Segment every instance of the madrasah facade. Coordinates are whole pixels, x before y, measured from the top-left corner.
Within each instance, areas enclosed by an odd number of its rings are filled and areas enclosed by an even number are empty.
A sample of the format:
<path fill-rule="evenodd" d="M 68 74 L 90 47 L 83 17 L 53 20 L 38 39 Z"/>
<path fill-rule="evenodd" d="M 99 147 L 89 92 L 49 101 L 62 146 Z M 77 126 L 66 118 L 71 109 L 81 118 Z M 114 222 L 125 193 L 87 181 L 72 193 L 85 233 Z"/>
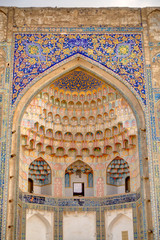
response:
<path fill-rule="evenodd" d="M 159 208 L 160 196 L 160 8 L 46 8 L 24 8 L 0 7 L 0 151 L 1 157 L 0 166 L 1 170 L 0 181 L 1 186 L 0 199 L 1 206 L 0 217 L 1 239 L 6 240 L 118 240 L 158 240 L 160 236 L 160 212 Z"/>

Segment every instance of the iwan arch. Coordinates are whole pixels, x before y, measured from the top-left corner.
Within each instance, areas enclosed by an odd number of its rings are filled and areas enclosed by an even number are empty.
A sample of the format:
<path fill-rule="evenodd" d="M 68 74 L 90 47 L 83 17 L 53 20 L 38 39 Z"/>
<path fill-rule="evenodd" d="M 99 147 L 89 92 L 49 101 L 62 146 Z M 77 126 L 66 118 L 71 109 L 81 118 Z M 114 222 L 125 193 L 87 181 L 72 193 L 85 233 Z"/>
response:
<path fill-rule="evenodd" d="M 11 131 L 18 133 L 18 139 L 13 139 L 13 148 L 15 152 L 17 146 L 22 148 L 17 150 L 20 153 L 17 165 L 20 164 L 24 165 L 22 169 L 19 165 L 19 183 L 21 190 L 25 192 L 28 191 L 28 187 L 25 181 L 31 177 L 33 179 L 33 185 L 32 193 L 35 193 L 39 195 L 47 195 L 55 197 L 62 197 L 61 200 L 66 197 L 72 197 L 76 195 L 80 197 L 85 196 L 92 197 L 105 197 L 106 201 L 108 196 L 120 193 L 120 194 L 125 193 L 125 180 L 126 176 L 123 176 L 123 172 L 127 169 L 124 166 L 126 162 L 122 164 L 123 158 L 119 153 L 123 151 L 122 149 L 128 153 L 122 154 L 122 156 L 128 155 L 133 166 L 132 161 L 135 161 L 132 171 L 137 171 L 137 175 L 134 181 L 137 181 L 137 187 L 133 187 L 131 183 L 131 189 L 129 192 L 134 188 L 135 196 L 132 198 L 136 198 L 139 193 L 140 183 L 140 170 L 135 168 L 139 168 L 139 162 L 137 165 L 137 159 L 130 159 L 136 157 L 141 161 L 143 160 L 139 158 L 138 147 L 138 134 L 142 138 L 139 142 L 139 146 L 143 145 L 143 155 L 146 154 L 146 143 L 142 137 L 144 135 L 145 123 L 142 107 L 134 95 L 124 83 L 113 76 L 104 69 L 102 69 L 94 62 L 78 54 L 71 58 L 67 63 L 63 63 L 56 69 L 51 70 L 46 76 L 39 79 L 29 89 L 24 95 L 20 101 L 14 113 L 13 126 L 13 130 Z M 63 103 L 65 99 L 69 109 L 67 114 L 63 113 L 57 115 L 57 109 L 53 110 L 53 115 L 51 121 L 55 123 L 53 125 L 58 125 L 57 128 L 52 127 L 52 124 L 49 126 L 44 126 L 40 119 L 34 120 L 34 127 L 27 127 L 28 123 L 22 124 L 22 121 L 29 120 L 33 121 L 33 118 L 27 117 L 33 111 L 33 108 L 27 111 L 28 103 L 33 102 L 35 98 L 32 96 L 38 96 L 37 100 L 44 99 L 49 82 L 54 84 L 54 80 L 61 79 L 63 84 L 65 83 L 65 76 L 69 77 L 70 81 L 74 81 L 74 75 L 72 80 L 69 73 L 82 72 L 86 74 L 89 82 L 89 76 L 93 76 L 101 79 L 105 83 L 109 83 L 111 89 L 107 92 L 100 94 L 102 95 L 93 99 L 92 95 L 93 95 L 92 91 L 97 89 L 92 89 L 88 91 L 91 96 L 87 102 L 87 96 L 83 93 L 88 90 L 80 91 L 79 96 L 77 94 L 77 100 L 73 98 L 74 90 L 70 98 L 64 98 L 64 96 L 60 97 L 60 93 L 54 96 L 55 91 L 58 89 L 54 86 L 57 89 L 49 95 L 45 101 L 46 103 L 51 102 L 53 95 L 54 97 L 54 101 L 51 105 L 56 105 L 57 98 L 59 101 L 57 105 Z M 98 108 L 98 99 L 101 101 L 99 108 L 102 104 L 103 95 L 108 97 L 103 104 L 106 109 L 105 102 L 108 106 L 108 101 L 111 105 L 123 97 L 114 95 L 120 93 L 124 95 L 121 90 L 122 89 L 125 93 L 124 99 L 126 98 L 132 107 L 128 106 L 127 100 L 123 107 L 120 103 L 120 111 L 124 110 L 124 114 L 119 112 L 120 117 L 119 123 L 115 111 L 111 117 L 109 113 L 116 107 L 110 107 L 110 109 L 99 112 L 96 110 L 96 115 L 89 113 L 89 111 L 86 114 L 82 112 L 80 114 L 77 112 L 73 112 L 69 113 L 70 108 L 76 109 L 76 104 L 80 102 L 81 91 L 85 97 L 81 102 L 81 106 L 77 108 L 86 111 L 93 107 L 89 103 L 95 102 L 94 110 Z M 64 166 L 69 167 L 70 164 L 80 160 L 86 163 L 89 161 L 89 165 L 104 169 L 98 173 L 93 170 L 93 177 L 95 180 L 89 190 L 88 184 L 84 177 L 78 175 L 78 170 L 82 176 L 83 172 L 79 168 L 79 164 L 78 164 L 74 174 L 79 176 L 74 178 L 73 182 L 71 179 L 73 176 L 70 170 L 70 182 L 65 190 L 65 171 Z M 52 157 L 48 158 L 49 164 L 54 164 L 51 171 L 51 181 L 45 186 L 46 190 L 42 190 L 46 184 L 38 184 L 38 176 L 44 176 L 43 173 L 40 175 L 38 164 L 41 159 L 45 160 L 48 154 Z M 96 138 L 96 136 L 90 139 L 85 139 L 80 140 L 75 137 L 69 141 L 69 148 L 67 145 L 68 139 L 62 144 L 60 143 L 65 136 L 56 137 L 56 133 L 71 133 L 71 135 L 92 133 L 92 131 L 95 136 L 98 130 L 103 134 L 102 138 Z M 91 123 L 91 130 L 85 127 L 84 132 L 80 126 L 79 128 L 80 123 L 75 124 L 76 130 L 72 127 L 65 130 L 60 125 L 60 121 L 62 122 L 65 117 L 68 117 L 67 127 L 71 125 L 74 126 L 74 123 L 71 123 L 73 116 L 79 121 L 83 117 L 89 125 L 89 118 L 95 117 L 95 124 Z M 115 185 L 112 183 L 106 187 L 107 177 L 106 161 L 108 166 L 112 163 L 112 160 L 119 164 L 117 171 L 120 171 L 120 176 L 113 176 L 112 181 L 115 181 Z M 45 127 L 44 132 L 41 132 L 39 136 L 46 135 L 49 129 L 53 129 L 52 136 L 49 138 L 55 140 L 52 145 L 50 141 L 45 144 L 45 139 L 37 141 L 35 136 L 33 136 L 35 132 L 40 132 L 41 127 Z M 91 233 L 88 233 L 88 229 L 86 229 L 86 233 L 88 236 L 82 234 L 81 238 L 88 237 L 96 239 L 96 228 L 93 228 Z M 125 128 L 125 122 L 130 121 L 130 125 L 135 118 L 137 123 L 137 130 L 135 125 L 128 127 L 132 129 L 129 134 L 129 129 Z M 37 159 L 38 162 L 34 169 L 29 177 L 29 165 L 33 163 L 33 159 Z M 84 190 L 83 194 L 81 191 L 82 186 L 80 186 L 77 195 L 73 184 L 84 184 Z M 28 163 L 28 168 L 27 179 L 23 178 L 25 163 Z M 125 141 L 131 140 L 132 137 L 137 138 L 135 141 L 135 145 L 132 149 L 132 142 L 127 142 L 127 146 L 125 146 Z M 126 227 L 126 230 L 129 238 L 133 239 L 133 225 L 132 228 L 131 235 Z M 131 111 L 130 107 L 137 113 L 138 119 L 134 117 L 133 113 L 127 113 Z M 73 217 L 69 220 L 71 228 L 74 221 L 74 217 L 75 213 L 72 213 Z M 27 161 L 28 155 L 31 155 L 32 152 L 36 152 L 35 156 Z M 45 116 L 39 118 L 49 118 L 49 113 L 52 111 L 48 109 Z M 97 116 L 103 117 L 103 119 L 98 125 Z M 88 151 L 94 150 L 90 153 L 88 152 L 85 154 L 80 152 L 87 149 Z M 100 146 L 101 152 L 96 155 L 96 149 L 99 149 Z M 120 89 L 120 90 L 115 92 L 111 86 Z M 116 186 L 116 180 L 120 179 L 121 183 Z M 38 120 L 38 129 L 35 130 L 35 124 Z M 133 212 L 129 218 L 133 223 Z M 20 147 L 14 144 L 18 142 L 22 143 Z M 120 144 L 120 149 L 116 149 L 116 144 Z M 43 115 L 43 107 L 42 111 L 37 114 L 41 116 Z M 129 176 L 135 174 L 129 170 L 129 171 Z M 126 213 L 131 212 L 131 205 Z M 72 236 L 73 233 L 67 233 L 68 237 Z M 58 154 L 58 151 L 61 148 L 63 152 Z M 105 133 L 105 130 L 110 130 L 110 133 Z M 31 147 L 32 138 L 35 141 Z M 56 116 L 60 117 L 56 123 Z M 110 239 L 113 233 L 109 233 L 109 237 Z M 50 84 L 49 90 L 54 87 Z M 114 126 L 116 129 L 117 133 L 114 133 Z M 30 136 L 31 132 L 29 134 L 28 131 L 32 131 L 32 136 Z M 50 147 L 49 151 L 47 155 L 47 148 Z M 43 106 L 37 102 L 37 106 Z M 88 144 L 92 144 L 90 150 Z M 72 149 L 73 154 L 68 153 Z M 121 140 L 115 139 L 119 136 Z M 29 237 L 31 233 L 28 228 Z M 42 95 L 39 93 L 42 88 Z M 105 114 L 106 113 L 108 114 L 104 120 Z M 19 109 L 24 109 L 24 111 L 19 111 Z M 21 130 L 17 128 L 21 125 Z M 129 136 L 125 137 L 125 132 Z M 79 148 L 78 144 L 81 144 L 80 150 Z M 135 154 L 129 153 L 131 150 Z M 147 195 L 149 198 L 149 193 L 145 192 Z M 32 202 L 32 197 L 28 200 Z M 74 106 L 70 105 L 73 101 Z M 86 140 L 86 144 L 84 145 L 84 140 Z M 76 147 L 75 140 L 77 143 L 77 150 Z M 38 143 L 44 143 L 43 146 Z M 118 123 L 121 124 L 119 129 Z M 40 238 L 41 234 L 36 237 Z M 61 123 L 64 127 L 65 123 Z M 37 149 L 39 145 L 41 149 Z M 101 202 L 101 198 L 97 199 Z M 66 214 L 64 212 L 64 220 Z M 95 93 L 98 94 L 98 89 Z M 124 208 L 121 212 L 124 213 Z M 109 172 L 113 175 L 115 173 Z M 96 174 L 100 176 L 95 177 Z M 94 211 L 91 212 L 95 215 Z M 102 90 L 103 90 L 99 87 L 97 88 Z M 86 108 L 84 107 L 86 102 Z M 17 121 L 18 117 L 20 121 Z M 105 124 L 106 121 L 109 124 Z M 85 123 L 83 127 L 87 125 Z M 112 143 L 113 139 L 115 143 Z M 23 160 L 24 156 L 26 160 Z M 120 189 L 118 191 L 118 185 Z M 80 210 L 80 216 L 82 214 Z M 63 165 L 60 164 L 62 161 Z M 59 177 L 54 177 L 55 175 Z M 84 221 L 82 217 L 82 222 Z M 25 112 L 26 116 L 24 117 Z M 18 132 L 21 131 L 21 134 Z M 56 186 L 57 183 L 58 189 Z M 120 161 L 120 163 L 116 162 Z M 96 202 L 97 198 L 95 198 Z"/>
<path fill-rule="evenodd" d="M 8 26 L 8 39 L 13 39 L 14 44 L 11 44 L 12 56 L 4 68 L 7 75 L 2 75 L 2 83 L 4 87 L 10 87 L 9 103 L 5 103 L 10 111 L 6 139 L 8 144 L 6 148 L 7 153 L 6 158 L 6 177 L 4 193 L 9 192 L 3 195 L 3 211 L 7 208 L 7 216 L 3 212 L 2 225 L 2 239 L 9 239 L 75 239 L 79 240 L 90 239 L 158 239 L 158 211 L 156 212 L 158 201 L 157 182 L 153 180 L 159 175 L 153 171 L 154 164 L 153 157 L 158 157 L 158 145 L 152 149 L 153 134 L 149 119 L 153 115 L 149 111 L 153 110 L 151 102 L 153 95 L 146 62 L 150 60 L 144 55 L 146 43 L 144 39 L 145 34 L 139 24 L 138 10 L 131 12 L 137 16 L 137 23 L 133 26 L 122 28 L 115 25 L 111 32 L 108 27 L 94 29 L 90 28 L 91 33 L 88 28 L 75 28 L 73 33 L 68 33 L 72 28 L 61 29 L 51 29 L 52 33 L 48 31 L 45 25 L 39 30 L 38 28 L 32 29 L 35 19 L 31 22 L 23 18 L 26 13 L 22 10 L 10 11 L 5 9 L 10 17 L 20 28 L 13 26 L 13 36 L 10 35 Z M 26 25 L 30 24 L 30 32 L 21 26 L 16 14 L 26 21 Z M 155 103 L 158 103 L 158 80 L 154 82 L 155 90 Z M 49 9 L 45 16 L 55 10 Z M 84 11 L 74 10 L 78 15 Z M 7 109 L 4 114 L 4 124 L 7 114 Z M 158 114 L 153 113 L 157 119 L 158 124 Z M 157 151 L 156 155 L 152 155 L 152 151 Z M 59 10 L 59 14 L 66 10 Z M 158 59 L 158 54 L 154 57 Z"/>

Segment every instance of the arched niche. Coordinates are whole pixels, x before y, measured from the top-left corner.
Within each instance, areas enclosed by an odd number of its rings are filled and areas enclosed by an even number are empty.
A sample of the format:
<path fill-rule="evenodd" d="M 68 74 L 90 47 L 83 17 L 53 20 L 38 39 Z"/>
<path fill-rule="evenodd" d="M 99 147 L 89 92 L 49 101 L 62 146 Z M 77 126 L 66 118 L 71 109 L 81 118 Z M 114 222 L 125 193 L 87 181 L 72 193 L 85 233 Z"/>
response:
<path fill-rule="evenodd" d="M 42 215 L 39 213 L 35 213 L 27 219 L 26 224 L 26 240 L 32 240 L 30 239 L 38 240 L 42 239 L 43 240 L 52 240 L 51 233 L 52 231 L 51 226 L 47 219 Z"/>
<path fill-rule="evenodd" d="M 23 143 L 22 159 L 21 163 L 22 166 L 20 170 L 25 167 L 28 156 L 38 155 L 41 156 L 45 155 L 46 159 L 50 159 L 54 156 L 54 162 L 60 161 L 63 165 L 66 157 L 70 158 L 70 162 L 74 161 L 77 157 L 84 160 L 90 157 L 93 164 L 96 165 L 93 161 L 93 157 L 96 157 L 98 162 L 103 162 L 103 165 L 98 165 L 98 168 L 105 168 L 105 163 L 107 160 L 107 155 L 111 154 L 111 157 L 114 157 L 116 153 L 131 155 L 128 151 L 137 152 L 136 144 L 132 144 L 137 141 L 132 141 L 134 132 L 135 139 L 137 139 L 137 130 L 136 126 L 131 126 L 132 121 L 136 121 L 132 111 L 124 98 L 119 94 L 117 94 L 117 90 L 106 84 L 100 79 L 96 78 L 99 85 L 97 90 L 95 83 L 95 76 L 91 74 L 87 71 L 81 68 L 76 68 L 49 84 L 44 88 L 35 96 L 27 107 L 26 111 L 27 115 L 23 115 L 21 127 L 21 135 L 26 137 L 26 144 Z M 65 108 L 65 109 L 50 102 L 49 99 L 60 96 L 67 79 L 68 86 L 72 85 L 73 93 L 70 89 L 63 89 L 63 95 L 60 99 L 66 98 L 67 92 L 71 92 L 72 99 L 75 94 L 80 103 L 81 95 L 83 92 L 84 98 L 81 103 L 88 97 L 88 92 L 91 92 L 91 103 L 94 102 L 94 106 L 93 109 L 87 107 L 87 115 L 84 111 L 76 117 L 74 112 L 70 113 L 71 106 Z M 81 76 L 77 79 L 80 87 L 82 79 L 83 88 L 89 86 L 89 91 L 85 93 L 82 91 L 75 90 L 75 84 L 73 87 L 71 76 L 76 79 L 77 74 Z M 108 103 L 104 103 L 101 108 L 101 98 L 110 93 L 116 97 L 112 98 Z M 114 116 L 109 116 L 109 120 L 102 117 L 104 113 L 108 114 L 108 107 L 112 111 L 114 111 Z M 118 131 L 118 125 L 120 120 L 122 120 L 122 130 Z M 53 121 L 50 121 L 49 114 L 51 113 L 53 117 Z M 33 141 L 33 147 L 26 145 L 32 141 Z M 60 182 L 64 181 L 61 171 L 58 174 L 62 175 Z M 69 120 L 65 126 L 64 122 L 64 118 Z M 53 92 L 56 89 L 56 96 L 52 96 Z M 85 119 L 87 120 L 81 124 L 81 120 Z M 21 176 L 25 176 L 24 172 L 19 175 Z M 130 115 L 126 114 L 126 108 Z M 45 112 L 44 118 L 41 113 Z M 93 120 L 91 125 L 90 122 L 91 118 Z M 61 88 L 57 88 L 59 83 Z M 120 110 L 121 114 L 117 115 Z M 64 196 L 64 189 L 62 189 L 63 194 Z M 43 98 L 47 95 L 47 99 Z M 41 99 L 41 103 L 39 103 L 39 99 Z M 33 113 L 33 108 L 35 109 L 34 114 Z M 27 125 L 23 124 L 27 121 Z M 127 121 L 126 128 L 124 126 Z M 106 179 L 104 175 L 102 179 Z M 20 188 L 24 191 L 24 187 Z M 35 125 L 40 126 L 35 128 Z M 54 188 L 56 188 L 55 183 L 54 184 Z M 74 105 L 74 110 L 76 110 Z"/>
<path fill-rule="evenodd" d="M 32 193 L 48 195 L 52 195 L 51 190 L 52 189 L 51 184 L 51 169 L 49 165 L 44 159 L 40 157 L 30 163 L 28 171 L 28 189 L 32 189 L 32 191 L 29 191 Z M 29 186 L 30 184 L 30 188 Z"/>
<path fill-rule="evenodd" d="M 130 180 L 129 182 L 130 176 L 130 170 L 129 165 L 123 158 L 117 157 L 111 161 L 107 168 L 106 187 L 107 195 L 119 194 L 127 192 L 130 192 Z"/>
<path fill-rule="evenodd" d="M 78 160 L 69 165 L 65 171 L 65 196 L 69 197 L 74 196 L 93 196 L 94 191 L 93 184 L 93 171 L 91 167 L 87 164 L 84 162 L 80 160 Z"/>
<path fill-rule="evenodd" d="M 119 239 L 126 240 L 134 240 L 133 229 L 133 219 L 132 219 L 124 214 L 120 213 L 111 221 L 111 222 L 106 232 L 107 234 L 106 239 L 109 240 L 115 240 Z"/>

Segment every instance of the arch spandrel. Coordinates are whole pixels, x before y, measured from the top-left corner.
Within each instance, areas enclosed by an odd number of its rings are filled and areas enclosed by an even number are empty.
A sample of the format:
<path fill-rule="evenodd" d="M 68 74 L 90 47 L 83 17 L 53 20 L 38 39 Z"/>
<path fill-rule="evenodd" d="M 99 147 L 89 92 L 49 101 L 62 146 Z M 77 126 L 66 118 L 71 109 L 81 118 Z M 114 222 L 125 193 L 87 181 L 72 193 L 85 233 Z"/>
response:
<path fill-rule="evenodd" d="M 145 128 L 145 119 L 144 115 L 145 107 L 142 101 L 135 90 L 118 76 L 106 68 L 95 62 L 89 59 L 78 54 L 71 58 L 66 63 L 66 60 L 57 66 L 55 66 L 39 76 L 24 89 L 19 97 L 16 102 L 16 104 L 13 109 L 13 125 L 12 129 L 15 130 L 17 125 L 16 122 L 18 118 L 20 122 L 24 110 L 31 100 L 39 91 L 58 78 L 78 67 L 79 67 L 91 73 L 99 78 L 109 85 L 113 86 L 116 89 L 120 92 L 130 105 L 132 109 L 137 115 L 137 122 L 140 128 Z"/>
<path fill-rule="evenodd" d="M 99 62 L 104 67 L 109 69 L 123 78 L 125 82 L 132 86 L 143 100 L 144 104 L 146 102 L 144 74 L 142 43 L 142 35 L 139 33 L 108 33 L 106 32 L 101 34 L 93 33 L 89 34 L 75 33 L 68 34 L 64 33 L 58 34 L 54 33 L 42 34 L 44 33 L 35 34 L 15 34 L 15 48 L 14 55 L 15 63 L 14 67 L 13 96 L 12 102 L 13 104 L 17 97 L 21 92 L 23 88 L 27 87 L 28 84 L 34 80 L 34 78 L 56 64 L 66 60 L 67 61 L 71 58 L 79 54 L 87 57 L 91 61 Z M 18 60 L 22 59 L 23 64 Z M 39 59 L 38 64 L 36 64 L 37 59 Z"/>

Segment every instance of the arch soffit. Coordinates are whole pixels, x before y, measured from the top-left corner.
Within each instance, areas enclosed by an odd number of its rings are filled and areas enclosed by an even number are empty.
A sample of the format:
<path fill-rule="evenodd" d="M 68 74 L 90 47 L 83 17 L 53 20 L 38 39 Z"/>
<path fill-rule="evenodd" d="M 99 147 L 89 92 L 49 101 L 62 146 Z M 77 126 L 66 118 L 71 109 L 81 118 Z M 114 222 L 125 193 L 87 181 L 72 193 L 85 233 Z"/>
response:
<path fill-rule="evenodd" d="M 18 99 L 19 101 L 15 107 L 15 111 L 13 113 L 13 122 L 12 131 L 16 130 L 19 125 L 25 109 L 35 95 L 49 84 L 66 73 L 78 67 L 80 67 L 85 70 L 93 74 L 103 80 L 106 84 L 110 85 L 119 91 L 129 104 L 136 115 L 137 123 L 140 128 L 145 128 L 145 123 L 144 110 L 143 112 L 144 107 L 142 103 L 137 99 L 138 95 L 134 89 L 126 83 L 126 86 L 122 79 L 121 81 L 119 76 L 116 77 L 112 75 L 112 72 L 106 68 L 103 67 L 98 63 L 94 61 L 80 55 L 76 55 L 70 58 L 70 61 L 65 61 L 50 69 L 50 72 L 46 71 L 46 75 L 42 74 L 37 78 L 23 91 L 20 99 Z"/>

